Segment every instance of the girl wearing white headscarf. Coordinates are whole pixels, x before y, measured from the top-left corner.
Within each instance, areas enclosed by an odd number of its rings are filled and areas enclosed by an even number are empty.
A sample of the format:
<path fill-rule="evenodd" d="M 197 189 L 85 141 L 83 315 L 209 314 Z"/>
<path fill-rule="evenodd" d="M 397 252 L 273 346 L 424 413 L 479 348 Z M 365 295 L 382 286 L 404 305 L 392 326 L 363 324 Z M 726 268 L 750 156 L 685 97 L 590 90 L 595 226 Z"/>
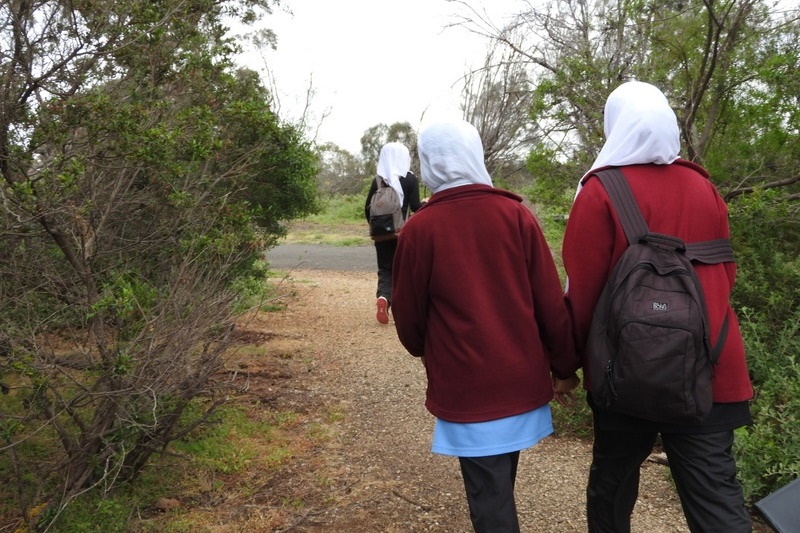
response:
<path fill-rule="evenodd" d="M 372 183 L 365 202 L 365 214 L 368 224 L 370 217 L 370 205 L 371 199 L 383 182 L 395 190 L 401 203 L 404 218 L 408 217 L 409 211 L 415 212 L 424 204 L 420 200 L 419 183 L 415 175 L 410 171 L 411 161 L 410 152 L 406 146 L 398 142 L 389 142 L 382 147 L 377 165 L 376 176 Z M 376 319 L 380 324 L 389 324 L 389 312 L 392 300 L 392 279 L 393 261 L 397 242 L 396 238 L 374 243 L 376 252 L 378 279 L 376 293 Z"/>
<path fill-rule="evenodd" d="M 426 128 L 420 136 L 418 146 L 423 183 L 434 193 L 463 185 L 478 184 L 492 186 L 492 181 L 484 164 L 482 142 L 474 127 L 468 123 L 462 122 L 435 123 Z"/>
<path fill-rule="evenodd" d="M 631 515 L 637 498 L 641 461 L 649 455 L 660 432 L 690 531 L 695 532 L 720 531 L 742 533 L 752 531 L 731 451 L 735 428 L 751 423 L 748 401 L 753 396 L 738 322 L 729 301 L 736 274 L 736 263 L 694 265 L 705 296 L 711 345 L 715 344 L 727 315 L 728 331 L 724 347 L 714 370 L 712 413 L 701 423 L 695 425 L 661 424 L 602 410 L 587 396 L 593 415 L 595 441 L 587 491 L 587 519 L 590 532 L 629 532 Z M 609 274 L 629 244 L 613 206 L 599 179 L 592 179 L 596 171 L 609 165 L 621 168 L 651 232 L 675 236 L 688 243 L 729 238 L 727 208 L 702 167 L 679 158 L 680 137 L 677 119 L 665 96 L 654 86 L 641 82 L 627 82 L 610 93 L 605 109 L 605 132 L 607 140 L 591 170 L 583 176 L 570 213 L 563 242 L 563 261 L 569 280 L 566 297 L 572 318 L 577 351 L 582 356 L 595 307 Z M 591 390 L 585 371 L 584 389 Z"/>
<path fill-rule="evenodd" d="M 381 180 L 394 189 L 398 196 L 401 203 L 403 202 L 404 194 L 400 179 L 406 176 L 410 170 L 411 162 L 410 152 L 406 146 L 398 142 L 391 142 L 384 145 L 381 150 L 377 166 L 377 173 L 376 180 Z M 378 182 L 378 186 L 382 185 Z"/>
<path fill-rule="evenodd" d="M 620 86 L 610 94 L 605 105 L 604 118 L 604 129 L 606 141 L 591 169 L 597 169 L 608 166 L 619 166 L 650 163 L 661 165 L 669 164 L 677 160 L 680 148 L 679 130 L 676 116 L 663 93 L 653 85 L 637 81 L 631 81 Z M 591 170 L 579 182 L 576 196 L 582 187 L 583 179 L 591 174 Z"/>
<path fill-rule="evenodd" d="M 422 181 L 434 192 L 427 204 L 406 223 L 399 237 L 394 266 L 394 318 L 399 339 L 411 355 L 423 358 L 428 382 L 425 406 L 436 418 L 432 452 L 459 457 L 473 526 L 476 532 L 515 533 L 519 530 L 513 491 L 520 450 L 530 447 L 553 431 L 548 402 L 555 396 L 550 372 L 569 386 L 578 385 L 574 372 L 578 366 L 558 275 L 551 253 L 534 216 L 514 193 L 494 188 L 484 164 L 483 148 L 477 129 L 464 121 L 431 124 L 420 133 L 418 144 Z"/>

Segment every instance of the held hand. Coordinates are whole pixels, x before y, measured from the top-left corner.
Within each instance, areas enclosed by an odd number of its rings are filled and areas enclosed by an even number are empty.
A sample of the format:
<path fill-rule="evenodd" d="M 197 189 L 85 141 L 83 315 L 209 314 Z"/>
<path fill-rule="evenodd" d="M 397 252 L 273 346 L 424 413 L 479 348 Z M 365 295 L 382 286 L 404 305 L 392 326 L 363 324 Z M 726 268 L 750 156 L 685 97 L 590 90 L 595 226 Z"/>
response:
<path fill-rule="evenodd" d="M 576 398 L 575 399 L 574 389 L 579 385 L 580 381 L 576 374 L 574 374 L 570 377 L 563 380 L 553 376 L 553 387 L 555 400 L 561 405 L 570 407 L 574 406 Z"/>

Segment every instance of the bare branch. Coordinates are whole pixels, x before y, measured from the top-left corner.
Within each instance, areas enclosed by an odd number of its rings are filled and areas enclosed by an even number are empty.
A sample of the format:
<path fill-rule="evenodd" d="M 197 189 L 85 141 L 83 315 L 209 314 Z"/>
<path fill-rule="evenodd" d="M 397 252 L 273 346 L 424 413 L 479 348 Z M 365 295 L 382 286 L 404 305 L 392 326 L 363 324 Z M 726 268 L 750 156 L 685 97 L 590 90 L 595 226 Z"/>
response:
<path fill-rule="evenodd" d="M 757 186 L 751 187 L 740 187 L 729 192 L 724 195 L 724 198 L 726 202 L 736 197 L 741 195 L 755 192 L 757 190 L 767 190 L 785 187 L 796 183 L 800 182 L 800 174 L 788 178 L 771 182 L 766 182 Z M 789 199 L 795 199 L 798 195 L 796 194 L 786 196 Z"/>

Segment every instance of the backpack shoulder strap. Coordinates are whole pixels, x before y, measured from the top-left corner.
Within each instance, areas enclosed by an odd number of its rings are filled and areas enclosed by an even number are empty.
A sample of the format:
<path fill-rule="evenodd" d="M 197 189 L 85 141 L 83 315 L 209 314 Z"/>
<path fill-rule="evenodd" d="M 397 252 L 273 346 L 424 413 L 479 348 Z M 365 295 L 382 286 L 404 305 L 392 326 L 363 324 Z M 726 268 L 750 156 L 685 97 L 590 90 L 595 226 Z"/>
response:
<path fill-rule="evenodd" d="M 718 239 L 686 244 L 686 256 L 693 261 L 709 264 L 714 264 L 728 262 L 734 262 L 735 260 L 730 239 Z"/>
<path fill-rule="evenodd" d="M 619 168 L 613 167 L 595 173 L 603 185 L 617 212 L 629 243 L 636 243 L 643 237 L 650 234 L 647 225 L 636 202 L 626 178 Z M 712 264 L 735 261 L 730 240 L 724 238 L 684 244 L 685 256 L 691 261 Z M 716 363 L 725 345 L 728 331 L 728 317 L 726 313 L 717 341 L 713 347 L 709 346 L 709 351 L 712 364 Z"/>
<path fill-rule="evenodd" d="M 627 180 L 619 168 L 613 167 L 595 173 L 605 188 L 617 212 L 629 243 L 633 244 L 649 233 L 648 227 L 634 198 Z M 709 264 L 714 264 L 735 261 L 731 244 L 729 239 L 715 239 L 706 241 L 684 244 L 686 257 L 692 261 Z"/>
<path fill-rule="evenodd" d="M 619 168 L 612 167 L 595 173 L 603 185 L 616 210 L 629 244 L 635 244 L 649 232 L 648 227 L 635 200 L 627 180 Z"/>

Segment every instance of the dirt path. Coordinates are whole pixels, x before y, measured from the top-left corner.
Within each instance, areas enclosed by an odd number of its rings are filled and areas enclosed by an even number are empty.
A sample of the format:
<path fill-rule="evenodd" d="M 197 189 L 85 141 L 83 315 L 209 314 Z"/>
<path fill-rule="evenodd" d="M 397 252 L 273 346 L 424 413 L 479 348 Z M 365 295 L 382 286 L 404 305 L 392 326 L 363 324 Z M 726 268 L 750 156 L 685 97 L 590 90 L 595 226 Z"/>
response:
<path fill-rule="evenodd" d="M 432 454 L 429 450 L 433 419 L 423 407 L 425 380 L 422 365 L 403 350 L 391 325 L 383 326 L 374 321 L 374 273 L 296 270 L 281 287 L 289 296 L 285 312 L 259 314 L 247 327 L 261 342 L 264 353 L 238 365 L 253 378 L 250 393 L 257 396 L 262 405 L 293 409 L 307 416 L 298 431 L 325 433 L 322 445 L 310 445 L 265 480 L 248 503 L 239 507 L 236 529 L 220 529 L 215 531 L 277 531 L 343 533 L 471 532 L 457 459 Z M 523 533 L 585 531 L 584 492 L 590 457 L 590 443 L 552 436 L 534 448 L 522 452 L 517 485 L 517 502 Z M 688 532 L 665 467 L 648 461 L 642 466 L 642 491 L 634 516 L 633 531 L 653 533 Z M 259 374 L 271 379 L 254 379 Z"/>

